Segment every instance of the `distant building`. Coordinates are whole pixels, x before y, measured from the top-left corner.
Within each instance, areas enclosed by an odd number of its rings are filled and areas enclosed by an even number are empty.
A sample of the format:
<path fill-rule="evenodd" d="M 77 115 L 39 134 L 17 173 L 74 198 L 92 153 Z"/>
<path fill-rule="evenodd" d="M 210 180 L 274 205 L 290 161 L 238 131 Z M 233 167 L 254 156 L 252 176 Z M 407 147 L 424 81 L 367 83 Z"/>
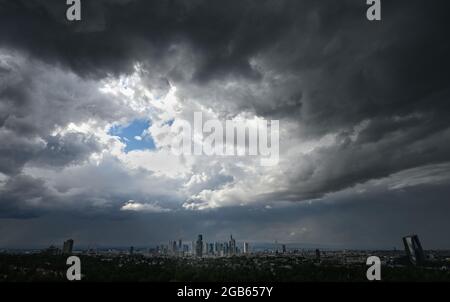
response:
<path fill-rule="evenodd" d="M 417 235 L 409 235 L 411 236 L 407 236 L 403 237 L 403 241 L 405 249 L 410 261 L 413 265 L 421 265 L 425 262 L 425 257 L 421 244 Z"/>
<path fill-rule="evenodd" d="M 286 245 L 284 244 L 282 244 L 282 253 L 285 254 L 286 252 Z"/>
<path fill-rule="evenodd" d="M 207 242 L 203 242 L 203 255 L 207 255 L 208 253 L 208 244 Z"/>
<path fill-rule="evenodd" d="M 211 242 L 208 246 L 208 254 L 210 255 L 214 255 L 214 244 L 212 243 Z"/>
<path fill-rule="evenodd" d="M 72 254 L 74 241 L 72 239 L 68 239 L 70 240 L 64 241 L 63 246 L 63 248 L 62 253 L 65 254 Z"/>
<path fill-rule="evenodd" d="M 221 251 L 220 247 L 220 243 L 219 242 L 215 242 L 214 245 L 214 254 L 216 255 L 220 255 L 220 249 Z"/>
<path fill-rule="evenodd" d="M 176 255 L 178 250 L 177 247 L 177 243 L 178 242 L 174 241 L 173 240 L 171 248 L 172 252 L 172 254 Z"/>
<path fill-rule="evenodd" d="M 250 253 L 249 248 L 249 244 L 248 242 L 244 242 L 243 248 L 243 252 L 244 254 L 248 254 Z"/>
<path fill-rule="evenodd" d="M 231 234 L 230 236 L 229 247 L 229 255 L 235 255 L 236 253 L 236 242 L 234 238 L 233 238 Z"/>
<path fill-rule="evenodd" d="M 320 260 L 321 256 L 320 250 L 318 249 L 315 250 L 316 258 L 318 260 Z"/>
<path fill-rule="evenodd" d="M 134 248 L 132 245 L 129 250 L 129 255 L 133 255 L 134 253 Z"/>
<path fill-rule="evenodd" d="M 59 255 L 61 254 L 61 250 L 58 248 L 52 245 L 50 247 L 42 251 L 43 254 L 54 256 Z"/>
<path fill-rule="evenodd" d="M 183 254 L 186 255 L 189 251 L 189 245 L 187 244 L 183 244 Z"/>
<path fill-rule="evenodd" d="M 223 245 L 222 256 L 227 256 L 229 253 L 229 244 L 225 242 Z"/>
<path fill-rule="evenodd" d="M 223 256 L 225 255 L 224 248 L 224 244 L 220 242 L 215 242 L 214 247 L 214 255 L 219 256 Z"/>
<path fill-rule="evenodd" d="M 203 253 L 203 241 L 201 233 L 199 236 L 198 234 L 198 238 L 196 242 L 196 247 L 195 251 L 196 249 L 195 256 L 198 257 L 202 257 Z"/>

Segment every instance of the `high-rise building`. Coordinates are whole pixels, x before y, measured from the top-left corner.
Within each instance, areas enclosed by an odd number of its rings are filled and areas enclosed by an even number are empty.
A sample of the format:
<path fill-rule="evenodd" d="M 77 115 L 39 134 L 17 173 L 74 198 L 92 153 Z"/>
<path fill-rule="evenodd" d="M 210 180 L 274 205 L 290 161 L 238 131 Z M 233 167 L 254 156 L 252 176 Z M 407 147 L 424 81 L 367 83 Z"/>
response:
<path fill-rule="evenodd" d="M 249 244 L 248 242 L 244 242 L 243 248 L 243 252 L 244 254 L 248 254 L 250 253 L 249 248 Z"/>
<path fill-rule="evenodd" d="M 189 245 L 187 244 L 183 244 L 183 254 L 186 255 L 189 251 Z"/>
<path fill-rule="evenodd" d="M 172 242 L 172 252 L 174 255 L 177 254 L 178 249 L 177 248 L 177 244 L 176 240 Z"/>
<path fill-rule="evenodd" d="M 196 254 L 195 252 L 196 257 L 202 257 L 203 253 L 203 241 L 201 233 L 199 236 L 198 234 L 198 238 L 196 242 Z"/>
<path fill-rule="evenodd" d="M 133 255 L 134 253 L 134 248 L 132 245 L 129 250 L 129 255 Z"/>
<path fill-rule="evenodd" d="M 214 244 L 212 243 L 211 242 L 208 246 L 208 254 L 210 255 L 214 255 Z"/>
<path fill-rule="evenodd" d="M 233 238 L 231 234 L 230 236 L 229 247 L 229 255 L 235 255 L 236 253 L 236 242 L 234 238 Z"/>
<path fill-rule="evenodd" d="M 224 256 L 223 245 L 223 243 L 217 242 L 215 242 L 214 247 L 214 255 L 219 256 Z"/>
<path fill-rule="evenodd" d="M 70 254 L 72 253 L 74 241 L 72 239 L 68 239 L 70 240 L 64 241 L 63 246 L 63 254 Z"/>
<path fill-rule="evenodd" d="M 284 244 L 282 244 L 282 253 L 285 254 L 286 252 L 286 245 Z"/>
<path fill-rule="evenodd" d="M 420 265 L 424 263 L 425 259 L 425 257 L 421 244 L 417 235 L 409 235 L 411 236 L 407 236 L 403 237 L 403 241 L 405 249 L 410 261 L 413 265 Z"/>
<path fill-rule="evenodd" d="M 228 256 L 229 254 L 229 244 L 225 242 L 223 245 L 223 256 Z"/>

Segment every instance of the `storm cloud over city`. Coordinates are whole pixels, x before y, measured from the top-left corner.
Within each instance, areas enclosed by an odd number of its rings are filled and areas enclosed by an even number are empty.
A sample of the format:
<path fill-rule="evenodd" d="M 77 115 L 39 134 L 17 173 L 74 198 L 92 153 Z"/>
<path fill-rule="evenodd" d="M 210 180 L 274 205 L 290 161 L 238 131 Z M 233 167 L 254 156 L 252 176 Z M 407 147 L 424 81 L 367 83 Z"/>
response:
<path fill-rule="evenodd" d="M 0 1 L 0 247 L 43 247 L 72 237 L 78 245 L 150 245 L 176 238 L 194 239 L 199 233 L 215 241 L 232 236 L 251 242 L 277 242 L 314 244 L 325 247 L 385 248 L 401 247 L 402 236 L 418 233 L 425 248 L 449 248 L 450 210 L 450 49 L 448 12 L 450 4 L 444 1 L 384 1 L 381 22 L 369 22 L 366 17 L 367 3 L 361 0 L 327 1 L 265 0 L 245 1 L 141 1 L 135 0 L 83 1 L 81 21 L 71 22 L 66 19 L 66 1 L 48 0 Z M 265 167 L 256 156 L 176 155 L 170 151 L 173 140 L 166 133 L 183 121 L 192 121 L 195 112 L 202 112 L 205 120 L 279 120 L 279 162 Z"/>

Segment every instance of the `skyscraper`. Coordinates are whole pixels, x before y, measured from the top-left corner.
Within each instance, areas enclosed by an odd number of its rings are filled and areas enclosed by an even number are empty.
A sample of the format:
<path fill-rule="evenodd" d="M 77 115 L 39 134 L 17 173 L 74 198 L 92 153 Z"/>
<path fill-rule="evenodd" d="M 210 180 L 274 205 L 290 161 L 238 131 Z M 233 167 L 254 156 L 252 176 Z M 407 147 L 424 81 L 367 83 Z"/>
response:
<path fill-rule="evenodd" d="M 198 238 L 196 242 L 196 254 L 195 252 L 196 257 L 202 257 L 203 251 L 203 244 L 202 235 L 200 235 L 202 234 L 198 235 Z"/>
<path fill-rule="evenodd" d="M 183 244 L 183 255 L 186 255 L 189 251 L 189 245 L 187 244 Z"/>
<path fill-rule="evenodd" d="M 173 255 L 176 255 L 178 250 L 177 245 L 177 244 L 176 240 L 172 242 L 172 251 Z"/>
<path fill-rule="evenodd" d="M 236 253 L 236 242 L 234 238 L 233 238 L 231 234 L 230 236 L 229 247 L 229 255 L 235 255 Z"/>
<path fill-rule="evenodd" d="M 225 242 L 223 246 L 223 256 L 228 256 L 230 250 L 229 248 L 229 244 Z"/>
<path fill-rule="evenodd" d="M 414 265 L 420 265 L 424 263 L 425 259 L 424 253 L 421 244 L 417 235 L 409 235 L 411 236 L 407 236 L 403 237 L 403 241 L 405 249 L 406 252 L 409 258 L 411 263 Z"/>
<path fill-rule="evenodd" d="M 63 254 L 70 254 L 72 253 L 74 241 L 72 239 L 68 239 L 70 240 L 64 241 L 63 246 Z"/>
<path fill-rule="evenodd" d="M 249 252 L 249 244 L 248 242 L 244 242 L 243 249 L 244 254 L 249 254 L 250 250 Z"/>
<path fill-rule="evenodd" d="M 214 244 L 212 243 L 211 242 L 208 246 L 208 254 L 210 255 L 214 255 Z"/>

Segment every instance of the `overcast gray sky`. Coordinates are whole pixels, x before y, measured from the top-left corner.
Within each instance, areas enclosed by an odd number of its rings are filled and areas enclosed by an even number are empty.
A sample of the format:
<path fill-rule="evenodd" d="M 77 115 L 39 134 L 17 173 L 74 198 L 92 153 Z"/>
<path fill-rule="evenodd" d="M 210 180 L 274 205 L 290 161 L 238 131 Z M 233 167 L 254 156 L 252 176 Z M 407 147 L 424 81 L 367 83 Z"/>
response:
<path fill-rule="evenodd" d="M 401 236 L 418 233 L 425 248 L 450 248 L 450 118 L 450 49 L 448 13 L 449 1 L 382 1 L 382 21 L 373 23 L 366 20 L 366 0 L 322 1 L 205 1 L 197 0 L 149 1 L 127 0 L 101 1 L 82 1 L 82 21 L 67 22 L 65 1 L 50 0 L 0 1 L 0 248 L 57 245 L 69 237 L 83 245 L 148 245 L 180 238 L 191 241 L 200 232 L 208 240 L 225 240 L 231 232 L 239 240 L 311 243 L 339 247 L 361 247 L 382 248 L 401 247 Z M 253 157 L 176 156 L 169 152 L 170 142 L 163 132 L 181 120 L 191 120 L 195 111 L 203 111 L 208 118 L 280 120 L 280 160 L 277 166 L 264 167 Z"/>

